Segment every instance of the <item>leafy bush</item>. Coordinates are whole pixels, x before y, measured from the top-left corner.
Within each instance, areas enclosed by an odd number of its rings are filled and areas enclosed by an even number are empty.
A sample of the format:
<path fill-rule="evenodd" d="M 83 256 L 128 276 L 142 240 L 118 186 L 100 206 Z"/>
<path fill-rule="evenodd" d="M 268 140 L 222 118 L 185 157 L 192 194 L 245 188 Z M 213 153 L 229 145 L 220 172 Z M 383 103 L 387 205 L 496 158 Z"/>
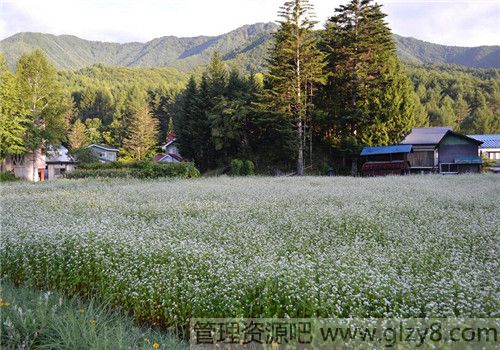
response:
<path fill-rule="evenodd" d="M 230 163 L 230 167 L 231 175 L 236 176 L 240 176 L 242 171 L 243 165 L 243 161 L 242 161 L 239 159 L 232 159 Z"/>
<path fill-rule="evenodd" d="M 79 168 L 69 174 L 65 177 L 72 179 L 93 177 L 114 178 L 125 178 L 130 177 L 144 179 L 150 179 L 166 177 L 191 178 L 195 178 L 200 177 L 200 173 L 196 167 L 191 163 L 166 163 L 143 161 L 141 162 L 125 163 L 121 162 L 99 163 L 84 164 Z"/>
<path fill-rule="evenodd" d="M 10 172 L 0 172 L 0 182 L 5 182 L 16 181 L 21 180 L 15 176 L 14 173 Z"/>
<path fill-rule="evenodd" d="M 72 156 L 79 165 L 89 164 L 96 163 L 98 162 L 98 158 L 95 152 L 92 151 L 92 149 L 85 147 L 82 148 L 72 149 L 68 152 L 70 156 Z"/>
<path fill-rule="evenodd" d="M 250 160 L 246 160 L 245 162 L 244 160 L 243 166 L 241 171 L 242 175 L 254 175 L 255 173 L 255 167 L 254 163 Z"/>

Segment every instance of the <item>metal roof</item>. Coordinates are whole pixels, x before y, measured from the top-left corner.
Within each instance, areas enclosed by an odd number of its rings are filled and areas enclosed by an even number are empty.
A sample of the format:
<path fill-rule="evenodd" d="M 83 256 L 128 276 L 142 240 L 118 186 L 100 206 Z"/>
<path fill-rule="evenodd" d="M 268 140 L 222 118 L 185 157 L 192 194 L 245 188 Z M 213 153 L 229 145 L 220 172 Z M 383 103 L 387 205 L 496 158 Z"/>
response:
<path fill-rule="evenodd" d="M 383 154 L 406 153 L 410 153 L 412 150 L 412 145 L 394 145 L 390 146 L 380 146 L 368 147 L 364 147 L 361 153 L 361 156 L 378 155 Z"/>
<path fill-rule="evenodd" d="M 500 148 L 500 134 L 487 134 L 479 135 L 475 134 L 477 135 L 468 135 L 468 137 L 475 139 L 479 141 L 482 141 L 483 143 L 480 148 Z"/>
<path fill-rule="evenodd" d="M 452 127 L 435 127 L 431 128 L 414 128 L 410 134 L 402 141 L 402 144 L 419 145 L 429 145 L 438 144 L 442 139 L 448 132 L 452 131 Z"/>
<path fill-rule="evenodd" d="M 74 163 L 74 159 L 68 154 L 68 149 L 63 146 L 61 146 L 56 149 L 52 148 L 50 148 L 46 153 L 46 162 L 49 163 Z"/>
<path fill-rule="evenodd" d="M 108 151 L 114 152 L 118 152 L 119 150 L 115 148 L 106 145 L 92 144 L 88 146 L 88 148 L 92 148 L 93 147 L 102 149 Z"/>

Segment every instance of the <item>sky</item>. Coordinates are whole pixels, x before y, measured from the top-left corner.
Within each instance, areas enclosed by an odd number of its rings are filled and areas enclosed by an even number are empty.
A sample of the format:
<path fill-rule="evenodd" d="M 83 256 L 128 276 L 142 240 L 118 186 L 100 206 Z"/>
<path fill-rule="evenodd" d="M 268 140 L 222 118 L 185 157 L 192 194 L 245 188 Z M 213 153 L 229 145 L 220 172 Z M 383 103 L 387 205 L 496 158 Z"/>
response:
<path fill-rule="evenodd" d="M 148 41 L 154 38 L 169 35 L 182 36 L 215 35 L 225 33 L 246 24 L 275 21 L 277 10 L 284 0 L 0 0 L 0 40 L 19 32 L 25 31 L 75 35 L 84 39 L 117 42 Z M 471 0 L 467 1 L 439 0 L 379 0 L 388 16 L 387 20 L 394 33 L 440 44 L 462 46 L 500 45 L 500 0 Z M 346 3 L 348 0 L 311 0 L 316 9 L 317 19 L 321 26 L 339 4 Z"/>

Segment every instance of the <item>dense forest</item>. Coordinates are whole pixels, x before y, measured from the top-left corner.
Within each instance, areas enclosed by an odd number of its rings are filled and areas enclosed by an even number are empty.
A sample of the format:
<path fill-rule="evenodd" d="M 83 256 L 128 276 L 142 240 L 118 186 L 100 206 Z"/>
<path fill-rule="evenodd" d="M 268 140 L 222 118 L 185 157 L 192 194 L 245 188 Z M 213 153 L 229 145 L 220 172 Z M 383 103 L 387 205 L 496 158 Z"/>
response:
<path fill-rule="evenodd" d="M 228 65 L 227 56 L 213 50 L 209 63 L 186 72 L 171 68 L 140 68 L 114 67 L 100 64 L 78 70 L 56 70 L 42 51 L 37 50 L 21 56 L 14 70 L 9 70 L 6 59 L 0 56 L 0 124 L 1 158 L 35 149 L 49 143 L 61 143 L 76 151 L 92 143 L 102 143 L 119 148 L 121 159 L 146 159 L 155 155 L 170 133 L 176 133 L 182 155 L 193 162 L 203 171 L 227 166 L 233 159 L 252 160 L 260 172 L 296 170 L 300 174 L 309 169 L 321 170 L 330 165 L 334 157 L 354 157 L 364 145 L 382 145 L 398 143 L 414 126 L 449 126 L 464 133 L 500 133 L 500 78 L 498 69 L 477 69 L 454 65 L 429 65 L 402 63 L 396 54 L 397 46 L 385 20 L 381 7 L 368 0 L 353 0 L 337 9 L 320 33 L 313 29 L 314 23 L 309 14 L 313 7 L 305 0 L 287 1 L 280 11 L 280 21 L 266 52 L 261 53 L 267 60 L 264 69 L 258 72 L 249 71 L 246 64 L 233 64 L 239 57 L 236 50 Z M 35 89 L 32 83 L 35 79 L 41 84 Z M 354 35 L 355 26 L 363 29 Z"/>

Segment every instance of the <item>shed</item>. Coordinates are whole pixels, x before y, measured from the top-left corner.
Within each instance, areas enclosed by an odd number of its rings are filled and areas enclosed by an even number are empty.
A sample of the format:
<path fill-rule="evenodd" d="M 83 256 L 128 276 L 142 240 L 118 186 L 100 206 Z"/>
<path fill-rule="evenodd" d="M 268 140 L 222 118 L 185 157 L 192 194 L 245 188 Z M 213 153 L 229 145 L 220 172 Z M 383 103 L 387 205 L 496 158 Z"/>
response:
<path fill-rule="evenodd" d="M 375 176 L 398 175 L 404 175 L 409 173 L 410 168 L 408 160 L 408 156 L 412 151 L 412 145 L 394 145 L 390 146 L 386 146 L 364 147 L 360 155 L 363 157 L 365 161 L 362 167 L 362 172 L 363 176 Z"/>

